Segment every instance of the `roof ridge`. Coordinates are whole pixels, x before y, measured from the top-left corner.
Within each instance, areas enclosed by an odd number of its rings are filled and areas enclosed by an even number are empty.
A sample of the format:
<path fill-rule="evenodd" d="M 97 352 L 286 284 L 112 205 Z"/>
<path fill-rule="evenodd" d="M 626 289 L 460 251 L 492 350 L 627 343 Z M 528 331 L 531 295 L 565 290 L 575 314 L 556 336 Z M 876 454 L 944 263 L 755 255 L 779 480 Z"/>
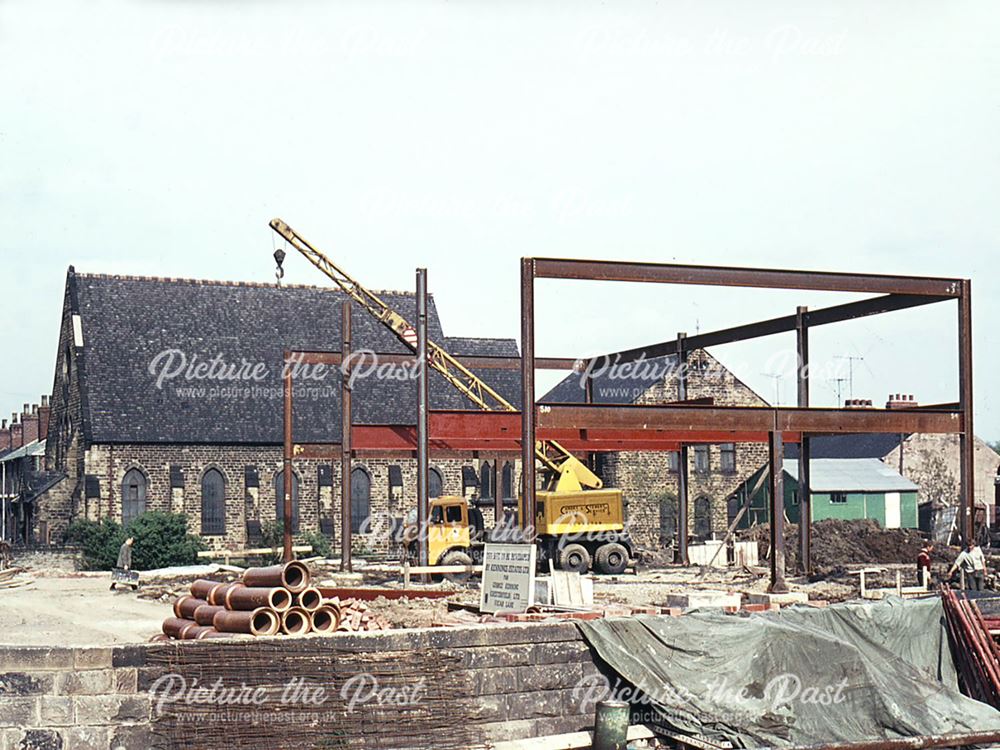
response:
<path fill-rule="evenodd" d="M 78 278 L 84 280 L 91 279 L 121 281 L 144 281 L 164 283 L 178 283 L 202 286 L 216 286 L 240 288 L 262 288 L 305 289 L 323 291 L 329 291 L 340 294 L 346 294 L 340 288 L 305 284 L 281 284 L 280 287 L 274 283 L 262 282 L 207 279 L 199 279 L 183 277 L 148 276 L 128 274 L 115 274 L 74 272 Z M 416 292 L 393 289 L 376 289 L 372 291 L 378 294 L 396 294 L 410 296 L 414 296 Z M 430 291 L 427 296 L 434 296 Z"/>

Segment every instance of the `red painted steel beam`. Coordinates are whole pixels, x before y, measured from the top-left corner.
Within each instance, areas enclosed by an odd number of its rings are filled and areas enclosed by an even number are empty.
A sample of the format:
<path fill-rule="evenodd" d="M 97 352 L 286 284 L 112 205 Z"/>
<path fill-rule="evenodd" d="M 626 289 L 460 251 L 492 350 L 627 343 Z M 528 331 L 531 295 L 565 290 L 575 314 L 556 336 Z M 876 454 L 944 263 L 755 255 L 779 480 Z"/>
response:
<path fill-rule="evenodd" d="M 743 432 L 754 433 L 775 430 L 798 433 L 904 433 L 911 432 L 953 434 L 962 431 L 962 413 L 955 411 L 934 411 L 918 409 L 816 409 L 720 406 L 706 407 L 672 406 L 621 406 L 544 404 L 538 407 L 537 425 L 539 429 L 613 429 L 617 430 L 654 429 L 675 431 L 679 435 L 704 431 Z"/>
<path fill-rule="evenodd" d="M 534 278 L 547 278 L 660 283 L 849 292 L 879 294 L 902 294 L 925 295 L 958 298 L 961 292 L 961 279 L 950 278 L 901 276 L 708 266 L 546 258 L 533 258 Z"/>

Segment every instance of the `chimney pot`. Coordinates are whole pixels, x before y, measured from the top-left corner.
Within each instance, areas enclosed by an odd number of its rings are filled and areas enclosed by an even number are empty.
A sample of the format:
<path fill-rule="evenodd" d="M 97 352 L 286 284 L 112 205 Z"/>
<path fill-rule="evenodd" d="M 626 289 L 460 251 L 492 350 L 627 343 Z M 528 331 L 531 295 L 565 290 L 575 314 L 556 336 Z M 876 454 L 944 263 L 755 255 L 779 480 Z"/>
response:
<path fill-rule="evenodd" d="M 49 396 L 47 395 L 42 395 L 41 398 L 41 405 L 44 406 L 49 406 Z"/>
<path fill-rule="evenodd" d="M 22 413 L 26 415 L 31 413 L 30 412 L 30 404 L 28 403 L 24 403 L 23 406 Z"/>
<path fill-rule="evenodd" d="M 37 415 L 38 411 L 38 404 L 33 404 L 32 407 L 31 412 L 32 416 Z"/>

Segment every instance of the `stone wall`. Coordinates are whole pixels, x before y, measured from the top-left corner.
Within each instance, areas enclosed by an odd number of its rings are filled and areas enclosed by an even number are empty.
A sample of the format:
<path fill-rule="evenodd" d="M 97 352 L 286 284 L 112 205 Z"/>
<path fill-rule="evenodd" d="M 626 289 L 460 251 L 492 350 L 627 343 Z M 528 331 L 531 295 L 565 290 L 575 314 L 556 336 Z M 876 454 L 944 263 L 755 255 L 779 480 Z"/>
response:
<path fill-rule="evenodd" d="M 339 727 L 342 747 L 353 747 L 345 733 L 363 731 L 380 736 L 379 747 L 465 747 L 455 737 L 474 738 L 478 743 L 585 730 L 593 727 L 593 709 L 580 687 L 583 680 L 598 680 L 603 672 L 573 623 L 538 623 L 466 628 L 406 630 L 294 640 L 277 638 L 169 643 L 107 648 L 0 648 L 0 750 L 75 750 L 79 748 L 148 749 L 177 746 L 176 739 L 199 706 L 169 704 L 156 711 L 148 689 L 167 673 L 208 686 L 221 676 L 224 686 L 279 685 L 299 676 L 330 691 L 323 708 L 334 714 L 344 711 L 347 698 L 339 682 L 359 665 L 368 674 L 399 678 L 400 659 L 413 659 L 413 681 L 419 678 L 422 657 L 447 666 L 446 692 L 431 684 L 417 701 L 417 714 L 435 716 L 429 705 L 421 708 L 419 702 L 446 701 L 448 715 L 456 719 L 455 732 L 443 731 L 436 717 L 437 730 L 419 738 L 420 715 L 409 728 L 398 718 L 393 736 L 385 733 L 377 718 L 390 709 L 367 702 L 357 709 L 362 720 L 351 730 L 346 721 Z M 211 746 L 234 731 L 227 719 L 214 715 L 199 718 L 198 731 Z M 280 747 L 284 726 L 266 722 L 255 728 L 258 748 Z M 298 674 L 294 657 L 277 662 L 270 651 L 287 648 L 309 659 L 309 665 Z M 317 744 L 332 730 L 321 725 L 295 731 L 314 731 Z M 392 713 L 405 716 L 401 709 L 392 708 Z"/>
<path fill-rule="evenodd" d="M 933 502 L 955 505 L 959 499 L 960 467 L 959 436 L 942 434 L 912 434 L 904 442 L 902 448 L 902 474 L 920 487 L 918 503 Z M 1000 466 L 1000 456 L 982 440 L 976 437 L 974 455 L 974 497 L 977 505 L 993 506 L 995 502 L 995 484 Z M 896 470 L 900 469 L 900 451 L 898 447 L 885 457 L 885 463 Z"/>
<path fill-rule="evenodd" d="M 123 750 L 146 750 L 151 747 L 150 704 L 147 692 L 138 690 L 137 667 L 126 665 L 125 650 L 110 648 L 39 648 L 0 646 L 0 750 L 92 750 L 96 748 L 113 748 Z"/>

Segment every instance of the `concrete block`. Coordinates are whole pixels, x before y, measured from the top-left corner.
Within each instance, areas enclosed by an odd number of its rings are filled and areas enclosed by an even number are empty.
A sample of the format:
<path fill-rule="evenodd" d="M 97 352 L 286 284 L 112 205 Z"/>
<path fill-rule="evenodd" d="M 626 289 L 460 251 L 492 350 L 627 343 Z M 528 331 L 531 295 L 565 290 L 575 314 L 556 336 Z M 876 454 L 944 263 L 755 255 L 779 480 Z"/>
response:
<path fill-rule="evenodd" d="M 146 663 L 146 657 L 150 646 L 141 645 L 114 647 L 112 655 L 112 667 L 143 667 Z"/>
<path fill-rule="evenodd" d="M 459 698 L 449 703 L 448 711 L 456 716 L 461 716 L 466 723 L 481 723 L 506 721 L 508 717 L 507 697 L 503 695 L 482 695 L 474 697 Z"/>
<path fill-rule="evenodd" d="M 138 670 L 135 668 L 119 668 L 114 670 L 114 688 L 116 693 L 132 694 L 137 692 L 138 686 Z"/>
<path fill-rule="evenodd" d="M 105 726 L 75 726 L 66 729 L 64 733 L 65 737 L 64 750 L 106 750 L 109 746 L 108 740 L 109 728 Z"/>
<path fill-rule="evenodd" d="M 443 650 L 443 654 L 460 658 L 459 668 L 478 669 L 527 665 L 532 663 L 534 646 L 527 644 L 515 644 L 503 648 L 479 647 L 451 649 Z"/>
<path fill-rule="evenodd" d="M 75 667 L 82 670 L 101 669 L 110 669 L 113 665 L 113 648 L 79 648 L 75 650 Z"/>
<path fill-rule="evenodd" d="M 578 641 L 559 641 L 551 643 L 538 643 L 531 648 L 531 664 L 555 664 L 586 661 L 591 659 L 590 649 L 581 637 Z"/>
<path fill-rule="evenodd" d="M 0 648 L 0 674 L 12 671 L 23 671 L 32 672 L 36 671 L 72 669 L 74 665 L 74 649 L 68 648 L 31 647 L 4 646 Z"/>
<path fill-rule="evenodd" d="M 580 682 L 582 677 L 582 668 L 579 662 L 575 663 L 557 664 L 550 664 L 516 668 L 517 674 L 517 692 L 527 692 L 541 690 L 551 690 L 576 687 Z"/>
<path fill-rule="evenodd" d="M 782 606 L 798 603 L 808 603 L 808 594 L 805 592 L 789 592 L 780 594 L 763 592 L 754 592 L 747 595 L 751 604 L 762 604 Z"/>
<path fill-rule="evenodd" d="M 699 590 L 684 593 L 672 594 L 667 595 L 666 606 L 686 609 L 703 608 L 717 608 L 734 607 L 738 609 L 741 604 L 741 594 L 714 590 Z"/>
<path fill-rule="evenodd" d="M 62 735 L 58 730 L 52 729 L 27 729 L 21 741 L 20 750 L 63 750 L 64 744 Z"/>
<path fill-rule="evenodd" d="M 115 676 L 112 668 L 102 670 L 90 670 L 69 672 L 58 675 L 55 681 L 55 692 L 60 695 L 104 695 L 114 692 Z"/>
<path fill-rule="evenodd" d="M 63 727 L 72 725 L 74 721 L 73 705 L 72 698 L 67 696 L 42 696 L 39 700 L 39 722 L 41 726 L 50 727 Z"/>
<path fill-rule="evenodd" d="M 50 672 L 7 672 L 0 674 L 0 697 L 10 697 L 38 695 L 52 692 L 55 675 Z"/>
<path fill-rule="evenodd" d="M 511 720 L 561 717 L 572 711 L 579 701 L 579 697 L 573 698 L 574 689 L 560 690 L 562 689 L 541 692 L 513 693 L 507 696 L 508 706 L 508 714 Z"/>
<path fill-rule="evenodd" d="M 148 721 L 150 714 L 150 702 L 148 696 L 129 696 L 103 695 L 101 696 L 73 696 L 73 700 L 76 722 L 81 725 L 107 725 L 122 722 L 131 722 Z"/>
<path fill-rule="evenodd" d="M 474 695 L 504 695 L 518 689 L 518 667 L 499 667 L 495 668 L 468 670 L 470 678 L 475 686 Z"/>
<path fill-rule="evenodd" d="M 34 697 L 0 697 L 0 726 L 7 727 L 14 727 L 35 726 L 38 722 L 38 699 Z"/>
<path fill-rule="evenodd" d="M 476 727 L 477 734 L 480 739 L 487 742 L 494 743 L 533 738 L 540 736 L 537 729 L 538 721 L 530 720 L 520 720 L 481 724 Z"/>

